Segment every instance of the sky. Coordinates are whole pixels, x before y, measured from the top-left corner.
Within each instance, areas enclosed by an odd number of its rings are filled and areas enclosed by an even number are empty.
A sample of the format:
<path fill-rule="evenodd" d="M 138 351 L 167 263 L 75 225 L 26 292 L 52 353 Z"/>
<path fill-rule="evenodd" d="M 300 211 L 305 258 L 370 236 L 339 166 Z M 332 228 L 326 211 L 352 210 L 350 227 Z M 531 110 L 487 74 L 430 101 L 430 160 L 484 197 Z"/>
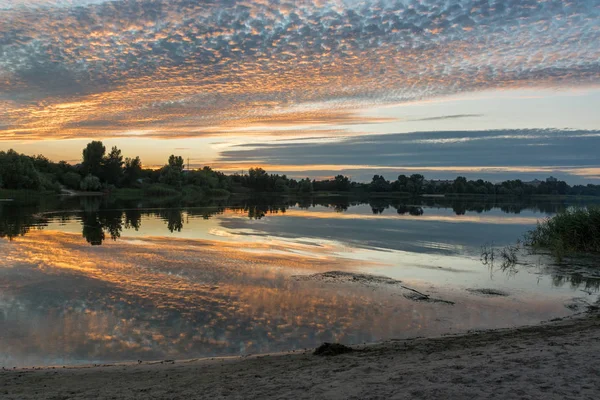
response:
<path fill-rule="evenodd" d="M 328 177 L 342 172 L 357 180 L 367 180 L 375 173 L 393 179 L 400 173 L 422 173 L 431 178 L 446 179 L 459 175 L 496 181 L 509 178 L 540 179 L 551 175 L 577 183 L 600 183 L 600 0 L 295 0 L 0 0 L 0 150 L 14 149 L 27 154 L 43 154 L 56 161 L 80 162 L 82 149 L 89 140 L 102 140 L 108 147 L 117 145 L 126 156 L 140 156 L 145 166 L 162 166 L 170 154 L 182 155 L 194 167 L 209 165 L 226 172 L 239 172 L 255 166 L 292 176 Z"/>

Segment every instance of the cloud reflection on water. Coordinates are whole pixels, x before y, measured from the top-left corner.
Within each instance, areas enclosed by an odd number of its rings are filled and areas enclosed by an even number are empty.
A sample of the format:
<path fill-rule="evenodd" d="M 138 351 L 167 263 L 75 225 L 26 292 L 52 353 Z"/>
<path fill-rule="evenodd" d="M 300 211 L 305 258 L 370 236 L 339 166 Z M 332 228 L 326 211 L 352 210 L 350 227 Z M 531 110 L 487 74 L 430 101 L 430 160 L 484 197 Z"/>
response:
<path fill-rule="evenodd" d="M 560 303 L 538 300 L 515 311 L 510 300 L 490 299 L 471 304 L 467 301 L 456 307 L 412 302 L 406 299 L 395 288 L 377 288 L 359 285 L 341 286 L 296 281 L 289 276 L 296 273 L 356 268 L 357 261 L 338 257 L 327 248 L 310 248 L 311 255 L 300 254 L 292 249 L 280 249 L 271 242 L 248 248 L 229 243 L 166 238 L 142 238 L 134 246 L 122 241 L 106 242 L 102 247 L 90 247 L 77 235 L 48 230 L 33 232 L 5 247 L 6 255 L 0 266 L 2 324 L 7 327 L 0 336 L 0 345 L 5 350 L 2 365 L 46 364 L 68 362 L 171 358 L 186 358 L 201 355 L 253 353 L 311 346 L 321 341 L 329 340 L 357 343 L 391 337 L 403 337 L 483 326 L 498 326 L 514 320 L 524 323 L 536 320 L 542 315 L 565 314 Z"/>
<path fill-rule="evenodd" d="M 533 275 L 526 270 L 509 280 L 497 275 L 492 278 L 473 253 L 485 238 L 511 240 L 533 220 L 562 205 L 502 205 L 505 211 L 521 214 L 516 217 L 484 204 L 455 203 L 452 209 L 436 203 L 402 205 L 380 199 L 361 205 L 357 202 L 302 202 L 304 208 L 282 204 L 220 205 L 202 208 L 136 209 L 86 201 L 83 212 L 61 211 L 59 206 L 46 213 L 32 210 L 2 214 L 2 226 L 12 240 L 0 240 L 0 324 L 0 348 L 5 349 L 0 359 L 2 366 L 190 357 L 275 351 L 313 346 L 322 341 L 363 342 L 386 338 L 440 334 L 444 332 L 533 322 L 569 313 L 562 303 L 587 282 L 586 278 Z M 374 273 L 392 276 L 413 287 L 457 303 L 453 306 L 415 302 L 404 298 L 400 288 L 296 280 L 292 276 L 333 270 Z M 512 294 L 505 298 L 478 298 L 463 291 L 464 287 L 497 287 Z M 462 222 L 458 231 L 455 223 L 446 221 L 453 216 Z M 6 204 L 1 211 L 17 211 Z M 93 245 L 102 234 L 101 246 Z"/>

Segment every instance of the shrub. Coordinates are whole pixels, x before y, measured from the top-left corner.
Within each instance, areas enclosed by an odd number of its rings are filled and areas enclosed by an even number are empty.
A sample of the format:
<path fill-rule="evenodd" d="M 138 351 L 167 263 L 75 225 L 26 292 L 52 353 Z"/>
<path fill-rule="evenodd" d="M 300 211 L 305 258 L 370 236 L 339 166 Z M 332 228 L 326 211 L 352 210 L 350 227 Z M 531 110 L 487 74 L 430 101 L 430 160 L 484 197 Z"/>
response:
<path fill-rule="evenodd" d="M 92 175 L 88 175 L 81 181 L 80 186 L 81 190 L 86 191 L 97 191 L 101 189 L 101 184 L 99 178 L 95 176 Z"/>
<path fill-rule="evenodd" d="M 78 174 L 74 172 L 66 172 L 62 177 L 62 183 L 67 187 L 71 189 L 75 189 L 76 190 L 80 188 L 81 180 L 81 176 Z"/>
<path fill-rule="evenodd" d="M 39 173 L 40 177 L 39 176 L 41 188 L 45 190 L 52 191 L 59 193 L 61 190 L 59 183 L 56 181 L 54 175 L 46 173 Z"/>

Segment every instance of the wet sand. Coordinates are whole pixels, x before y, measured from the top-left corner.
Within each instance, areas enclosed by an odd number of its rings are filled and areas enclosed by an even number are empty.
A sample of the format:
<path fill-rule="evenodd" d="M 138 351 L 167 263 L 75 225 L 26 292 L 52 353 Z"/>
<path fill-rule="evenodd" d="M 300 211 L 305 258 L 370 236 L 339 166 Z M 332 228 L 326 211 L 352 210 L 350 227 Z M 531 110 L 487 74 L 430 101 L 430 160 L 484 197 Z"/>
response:
<path fill-rule="evenodd" d="M 391 341 L 354 347 L 353 352 L 336 356 L 322 357 L 313 355 L 311 351 L 257 356 L 178 361 L 146 362 L 131 364 L 69 368 L 22 369 L 0 371 L 0 398 L 5 399 L 150 399 L 242 398 L 413 399 L 474 399 L 485 398 L 510 399 L 600 399 L 600 367 L 596 359 L 600 351 L 600 314 L 594 313 L 534 326 L 434 338 Z"/>

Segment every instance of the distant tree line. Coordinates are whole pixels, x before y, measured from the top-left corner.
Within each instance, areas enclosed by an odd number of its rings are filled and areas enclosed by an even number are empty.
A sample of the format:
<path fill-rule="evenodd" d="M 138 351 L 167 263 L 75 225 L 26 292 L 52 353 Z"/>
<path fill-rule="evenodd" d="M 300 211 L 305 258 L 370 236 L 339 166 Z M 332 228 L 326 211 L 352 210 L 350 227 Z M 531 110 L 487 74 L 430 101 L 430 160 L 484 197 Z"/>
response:
<path fill-rule="evenodd" d="M 117 188 L 132 188 L 143 189 L 146 196 L 173 196 L 182 194 L 190 196 L 225 195 L 232 193 L 250 193 L 307 194 L 315 192 L 326 192 L 368 194 L 375 193 L 399 193 L 414 197 L 424 195 L 460 195 L 464 194 L 493 196 L 570 195 L 600 196 L 600 185 L 569 185 L 565 182 L 551 177 L 543 181 L 524 182 L 520 180 L 509 180 L 497 183 L 481 180 L 472 181 L 460 176 L 453 180 L 427 180 L 422 174 L 400 175 L 391 182 L 381 175 L 374 175 L 370 183 L 354 182 L 348 177 L 340 175 L 324 180 L 290 178 L 285 175 L 270 174 L 261 168 L 252 168 L 246 173 L 227 175 L 207 167 L 186 171 L 182 156 L 171 155 L 161 169 L 144 168 L 139 157 L 124 157 L 120 149 L 115 146 L 108 151 L 101 141 L 92 141 L 83 149 L 81 163 L 72 165 L 64 161 L 52 162 L 42 155 L 27 156 L 11 150 L 0 152 L 0 189 L 22 189 L 59 191 L 63 188 L 79 191 L 111 191 Z"/>

